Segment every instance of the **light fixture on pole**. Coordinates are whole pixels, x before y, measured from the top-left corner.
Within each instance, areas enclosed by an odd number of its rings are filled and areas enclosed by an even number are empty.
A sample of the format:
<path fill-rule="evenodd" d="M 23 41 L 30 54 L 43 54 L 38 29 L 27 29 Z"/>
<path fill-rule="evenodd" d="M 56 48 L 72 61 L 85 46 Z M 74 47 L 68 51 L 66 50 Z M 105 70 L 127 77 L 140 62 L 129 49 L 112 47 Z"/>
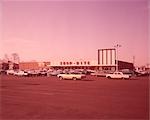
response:
<path fill-rule="evenodd" d="M 118 71 L 118 48 L 122 46 L 118 44 L 114 46 L 116 49 L 116 71 Z"/>

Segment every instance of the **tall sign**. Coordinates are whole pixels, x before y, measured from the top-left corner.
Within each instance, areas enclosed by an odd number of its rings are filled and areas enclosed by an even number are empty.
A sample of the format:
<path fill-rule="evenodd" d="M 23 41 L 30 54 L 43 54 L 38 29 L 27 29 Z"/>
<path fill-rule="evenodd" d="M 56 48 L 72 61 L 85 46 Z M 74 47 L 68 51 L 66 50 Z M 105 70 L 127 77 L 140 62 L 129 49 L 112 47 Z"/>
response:
<path fill-rule="evenodd" d="M 113 49 L 98 49 L 98 65 L 105 66 L 114 66 L 117 64 L 115 63 L 116 57 L 116 49 L 112 48 Z"/>

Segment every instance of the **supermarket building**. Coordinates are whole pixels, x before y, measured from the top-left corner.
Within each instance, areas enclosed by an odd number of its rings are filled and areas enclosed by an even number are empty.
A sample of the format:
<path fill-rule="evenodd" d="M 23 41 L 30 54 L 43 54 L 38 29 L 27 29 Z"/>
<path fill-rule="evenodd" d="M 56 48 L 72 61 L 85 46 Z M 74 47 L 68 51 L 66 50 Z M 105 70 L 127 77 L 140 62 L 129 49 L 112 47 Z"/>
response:
<path fill-rule="evenodd" d="M 113 71 L 115 70 L 117 65 L 116 62 L 116 49 L 114 48 L 110 48 L 112 49 L 98 49 L 97 56 L 97 60 L 92 60 L 94 61 L 88 60 L 80 60 L 64 61 L 58 61 L 42 62 L 22 62 L 19 64 L 19 68 L 22 69 L 34 69 L 45 68 L 62 69 L 83 69 L 100 70 L 109 70 Z M 133 70 L 134 68 L 133 63 L 122 61 L 118 61 L 118 68 L 121 69 L 129 69 Z"/>

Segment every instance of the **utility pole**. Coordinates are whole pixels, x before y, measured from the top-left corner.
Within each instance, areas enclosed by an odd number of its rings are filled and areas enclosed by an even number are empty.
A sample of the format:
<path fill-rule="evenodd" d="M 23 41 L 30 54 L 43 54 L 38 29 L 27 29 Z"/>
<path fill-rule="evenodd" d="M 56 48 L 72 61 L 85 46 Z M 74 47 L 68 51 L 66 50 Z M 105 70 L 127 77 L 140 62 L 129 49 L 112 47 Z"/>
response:
<path fill-rule="evenodd" d="M 118 48 L 122 46 L 118 44 L 114 46 L 116 49 L 116 70 L 117 72 L 119 67 L 118 66 Z"/>
<path fill-rule="evenodd" d="M 133 67 L 135 67 L 135 56 L 133 56 Z"/>

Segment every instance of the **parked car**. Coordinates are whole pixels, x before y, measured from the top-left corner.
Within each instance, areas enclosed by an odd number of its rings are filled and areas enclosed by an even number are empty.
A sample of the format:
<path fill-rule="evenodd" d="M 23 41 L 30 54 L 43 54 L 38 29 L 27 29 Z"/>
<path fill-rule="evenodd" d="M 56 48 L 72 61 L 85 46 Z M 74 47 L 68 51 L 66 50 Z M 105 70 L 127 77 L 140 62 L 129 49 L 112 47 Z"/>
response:
<path fill-rule="evenodd" d="M 115 72 L 111 74 L 106 74 L 106 77 L 109 78 L 124 79 L 129 79 L 131 77 L 128 75 L 124 74 L 121 72 Z"/>
<path fill-rule="evenodd" d="M 90 74 L 97 72 L 94 70 L 87 70 L 86 69 L 85 74 L 90 75 L 92 75 Z"/>
<path fill-rule="evenodd" d="M 29 70 L 27 72 L 29 77 L 30 76 L 39 76 L 39 74 L 40 74 L 38 70 Z"/>
<path fill-rule="evenodd" d="M 93 76 L 102 77 L 106 77 L 106 74 L 108 74 L 108 72 L 102 71 L 97 71 L 93 73 L 90 74 Z"/>
<path fill-rule="evenodd" d="M 137 77 L 138 76 L 150 76 L 150 71 L 146 70 L 148 71 L 134 71 Z"/>
<path fill-rule="evenodd" d="M 72 79 L 73 80 L 82 79 L 86 77 L 84 74 L 70 73 L 61 73 L 63 74 L 58 74 L 57 76 L 60 80 L 65 79 Z"/>
<path fill-rule="evenodd" d="M 135 72 L 129 69 L 123 69 L 119 71 L 122 72 L 124 74 L 126 74 L 130 76 L 130 77 L 136 75 L 133 73 Z"/>
<path fill-rule="evenodd" d="M 47 71 L 43 70 L 39 71 L 39 76 L 47 76 Z"/>
<path fill-rule="evenodd" d="M 1 76 L 3 74 L 7 74 L 7 71 L 6 70 L 2 70 L 1 68 L 0 72 Z"/>
<path fill-rule="evenodd" d="M 14 75 L 19 76 L 28 76 L 28 73 L 24 71 L 20 70 L 18 72 L 17 70 L 14 74 Z"/>
<path fill-rule="evenodd" d="M 8 75 L 14 75 L 15 71 L 13 70 L 7 70 L 6 73 Z"/>
<path fill-rule="evenodd" d="M 47 76 L 56 76 L 61 73 L 63 73 L 63 71 L 61 70 L 55 70 L 51 72 L 49 72 L 48 71 Z"/>

